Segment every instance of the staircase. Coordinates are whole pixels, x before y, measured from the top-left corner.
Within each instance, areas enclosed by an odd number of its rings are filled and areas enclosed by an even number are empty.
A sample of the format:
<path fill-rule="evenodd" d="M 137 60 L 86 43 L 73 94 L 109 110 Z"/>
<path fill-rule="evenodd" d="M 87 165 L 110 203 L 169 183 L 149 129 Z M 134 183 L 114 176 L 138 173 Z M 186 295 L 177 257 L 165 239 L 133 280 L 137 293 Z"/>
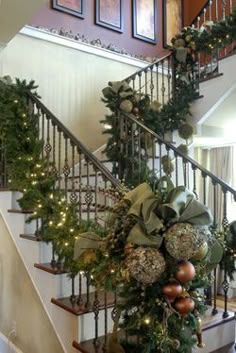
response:
<path fill-rule="evenodd" d="M 79 222 L 88 221 L 94 222 L 99 226 L 106 226 L 106 213 L 116 200 L 116 189 L 119 185 L 118 179 L 128 175 L 132 179 L 137 171 L 142 171 L 143 153 L 140 137 L 144 135 L 149 144 L 146 158 L 148 171 L 159 178 L 169 176 L 175 186 L 184 185 L 195 194 L 202 203 L 211 207 L 214 220 L 213 225 L 215 229 L 220 223 L 224 230 L 227 226 L 227 201 L 230 196 L 236 201 L 236 191 L 166 140 L 144 125 L 139 119 L 138 114 L 134 115 L 120 110 L 115 122 L 119 135 L 118 151 L 124 157 L 121 165 L 120 159 L 100 161 L 47 109 L 39 99 L 29 92 L 27 98 L 32 116 L 37 114 L 39 135 L 37 138 L 44 143 L 40 154 L 48 160 L 48 167 L 56 177 L 56 183 L 53 190 L 60 191 L 65 199 L 77 210 Z M 1 186 L 0 211 L 8 227 L 24 263 L 59 338 L 65 352 L 72 353 L 76 350 L 84 353 L 105 352 L 109 335 L 113 325 L 113 310 L 117 300 L 116 294 L 98 290 L 90 285 L 90 275 L 80 272 L 76 275 L 64 265 L 52 242 L 45 243 L 40 235 L 41 221 L 36 216 L 34 222 L 26 223 L 27 219 L 35 213 L 34 209 L 21 209 L 17 201 L 21 196 L 20 192 L 10 190 L 8 171 L 3 167 L 7 164 L 4 151 L 2 151 L 0 176 Z M 152 101 L 157 100 L 163 106 L 175 95 L 174 57 L 170 54 L 123 80 L 137 92 L 149 95 Z M 226 271 L 224 271 L 223 289 L 224 293 L 224 310 L 218 310 L 216 300 L 216 269 L 214 272 L 213 293 L 207 293 L 211 308 L 204 327 L 207 345 L 201 352 L 208 353 L 234 342 L 234 313 L 229 311 L 227 301 L 229 285 Z M 218 2 L 209 1 L 203 12 L 203 19 L 198 15 L 197 25 L 213 18 L 213 11 L 219 16 L 216 6 Z M 200 67 L 206 67 L 205 62 L 200 57 L 196 77 L 206 79 L 207 74 L 213 75 L 216 80 L 218 76 L 218 63 L 214 70 L 203 71 Z M 162 156 L 168 156 L 175 170 L 163 173 Z M 222 215 L 217 214 L 217 201 L 220 197 L 223 207 Z M 231 45 L 228 50 L 220 51 L 217 57 L 230 54 Z M 215 56 L 211 56 L 211 68 L 215 62 Z M 224 332 L 219 343 L 216 338 Z M 212 194 L 212 202 L 207 196 Z M 157 185 L 153 181 L 153 190 Z M 224 8 L 223 17 L 227 14 Z M 230 2 L 230 11 L 233 3 Z"/>

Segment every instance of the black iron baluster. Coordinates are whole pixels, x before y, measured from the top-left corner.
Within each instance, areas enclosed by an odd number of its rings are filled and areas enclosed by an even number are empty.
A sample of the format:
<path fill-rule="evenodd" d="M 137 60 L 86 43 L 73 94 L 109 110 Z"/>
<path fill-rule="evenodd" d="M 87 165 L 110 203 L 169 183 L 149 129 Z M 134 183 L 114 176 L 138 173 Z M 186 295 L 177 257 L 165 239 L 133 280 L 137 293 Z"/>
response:
<path fill-rule="evenodd" d="M 55 246 L 53 242 L 52 243 L 52 254 L 51 265 L 53 268 L 56 267 L 57 263 L 55 256 L 56 255 L 55 252 Z"/>
<path fill-rule="evenodd" d="M 103 347 L 102 349 L 104 353 L 108 352 L 107 351 L 107 343 L 108 335 L 107 337 L 108 333 L 108 315 L 107 298 L 107 293 L 105 289 L 104 292 L 104 342 Z"/>
<path fill-rule="evenodd" d="M 79 155 L 79 183 L 78 188 L 79 186 L 79 192 L 78 190 L 79 194 L 79 220 L 81 223 L 82 217 L 82 154 L 81 150 L 77 147 L 77 152 Z"/>
<path fill-rule="evenodd" d="M 76 203 L 78 198 L 75 188 L 75 146 L 71 140 L 71 145 L 72 153 L 71 157 L 72 161 L 71 170 L 71 179 L 70 177 L 71 185 L 71 191 L 70 196 L 69 198 L 71 203 L 74 204 Z"/>
<path fill-rule="evenodd" d="M 138 73 L 139 81 L 139 87 L 138 92 L 141 93 L 142 91 L 142 81 L 141 76 L 142 78 L 142 72 L 140 72 Z"/>
<path fill-rule="evenodd" d="M 207 175 L 206 174 L 202 172 L 203 186 L 203 202 L 205 206 L 206 204 L 206 195 L 207 197 L 206 193 L 207 195 L 206 186 L 206 179 Z"/>
<path fill-rule="evenodd" d="M 198 198 L 197 190 L 196 187 L 196 167 L 192 165 L 193 177 L 193 192 L 196 197 L 197 200 Z"/>
<path fill-rule="evenodd" d="M 154 89 L 153 76 L 153 66 L 151 66 L 150 69 L 150 96 L 152 102 L 153 100 L 153 93 Z"/>
<path fill-rule="evenodd" d="M 217 301 L 216 303 L 217 295 L 217 270 L 215 267 L 214 271 L 214 275 L 213 290 L 213 304 L 212 315 L 216 315 L 218 313 L 217 306 Z"/>
<path fill-rule="evenodd" d="M 62 179 L 61 172 L 61 142 L 62 134 L 61 130 L 58 129 L 58 189 L 61 190 L 61 177 Z"/>
<path fill-rule="evenodd" d="M 179 175 L 178 164 L 178 157 L 177 153 L 174 154 L 175 158 L 175 178 L 176 188 L 179 184 L 179 180 L 178 182 Z"/>
<path fill-rule="evenodd" d="M 71 275 L 71 294 L 70 299 L 72 303 L 75 303 L 76 302 L 75 287 L 75 276 L 73 275 Z"/>
<path fill-rule="evenodd" d="M 159 103 L 159 62 L 157 62 L 156 65 L 156 99 Z"/>
<path fill-rule="evenodd" d="M 145 95 L 149 94 L 148 93 L 147 89 L 148 87 L 148 78 L 147 77 L 148 69 L 144 71 L 145 82 L 144 89 Z"/>
<path fill-rule="evenodd" d="M 187 187 L 187 163 L 185 159 L 183 157 L 182 160 L 183 172 L 184 186 Z"/>
<path fill-rule="evenodd" d="M 95 177 L 94 194 L 94 201 L 95 213 L 95 217 L 94 215 L 95 222 L 98 222 L 98 206 L 99 208 L 98 199 L 98 195 L 99 191 L 98 184 L 98 171 L 96 167 L 94 165 L 93 168 L 95 173 Z M 103 191 L 106 192 L 106 190 Z"/>
<path fill-rule="evenodd" d="M 229 316 L 228 309 L 228 297 L 229 283 L 227 277 L 227 269 L 226 260 L 224 263 L 224 279 L 222 285 L 222 286 L 224 293 L 224 307 L 223 318 L 227 318 Z M 228 227 L 227 210 L 227 189 L 226 191 L 223 187 L 222 189 L 223 195 L 223 215 L 222 224 L 224 232 L 225 234 L 226 232 Z"/>
<path fill-rule="evenodd" d="M 64 185 L 65 189 L 64 190 L 65 196 L 67 199 L 68 185 L 68 179 L 70 172 L 70 168 L 68 162 L 68 139 L 64 134 L 65 151 L 64 165 L 63 169 L 64 179 Z"/>
<path fill-rule="evenodd" d="M 52 121 L 53 129 L 53 135 L 52 139 L 53 137 L 52 150 L 52 171 L 55 176 L 57 176 L 56 159 L 56 127 L 54 123 Z M 54 187 L 55 189 L 55 184 Z"/>
<path fill-rule="evenodd" d="M 84 198 L 86 206 L 87 220 L 88 221 L 90 221 L 91 206 L 93 198 L 91 191 L 90 182 L 89 164 L 89 161 L 87 157 L 85 157 L 86 169 L 86 181 L 87 179 L 86 188 L 85 196 Z"/>
<path fill-rule="evenodd" d="M 154 192 L 156 187 L 155 180 L 154 176 L 155 174 L 155 169 L 156 153 L 156 144 L 155 139 L 152 135 L 151 137 L 151 140 L 152 144 L 151 142 L 152 154 L 152 169 L 153 185 L 153 190 Z"/>
<path fill-rule="evenodd" d="M 161 179 L 162 177 L 162 145 L 159 141 L 159 173 Z"/>
<path fill-rule="evenodd" d="M 43 112 L 41 115 L 41 133 L 42 149 L 42 158 L 44 158 L 44 153 L 45 137 L 45 116 Z"/>
<path fill-rule="evenodd" d="M 86 300 L 85 307 L 88 311 L 91 307 L 90 296 L 90 274 L 88 273 L 87 272 L 85 276 L 86 280 Z"/>
<path fill-rule="evenodd" d="M 50 141 L 50 120 L 49 116 L 46 115 L 47 122 L 46 135 L 46 143 L 44 147 L 45 152 L 48 163 L 48 168 L 49 168 L 50 152 L 51 154 L 52 147 Z"/>
<path fill-rule="evenodd" d="M 100 345 L 100 341 L 98 337 L 98 333 L 99 317 L 100 302 L 98 298 L 98 293 L 96 288 L 94 296 L 93 309 L 94 314 L 95 328 L 95 336 L 93 342 L 93 343 L 95 347 L 99 347 Z"/>
<path fill-rule="evenodd" d="M 135 125 L 136 124 L 132 123 L 131 128 L 131 164 L 132 162 L 131 167 L 131 172 L 133 176 L 135 168 L 134 162 L 135 164 L 135 136 L 136 130 Z"/>
<path fill-rule="evenodd" d="M 216 229 L 217 229 L 217 185 L 215 181 L 213 180 L 212 179 L 213 189 L 213 228 Z"/>
<path fill-rule="evenodd" d="M 168 84 L 167 82 L 168 94 L 168 101 L 171 97 L 171 64 L 170 59 L 171 61 L 170 55 L 167 59 L 167 76 Z"/>
<path fill-rule="evenodd" d="M 161 68 L 162 82 L 161 92 L 162 94 L 162 105 L 166 104 L 165 103 L 165 84 L 164 69 L 164 63 L 162 60 L 161 64 Z"/>
<path fill-rule="evenodd" d="M 133 77 L 132 80 L 132 87 L 134 91 L 135 89 L 135 77 Z"/>
<path fill-rule="evenodd" d="M 138 127 L 138 168 L 139 174 L 138 179 L 139 177 L 139 183 L 141 179 L 142 163 L 141 148 L 141 129 L 142 128 Z"/>
<path fill-rule="evenodd" d="M 108 200 L 107 193 L 107 180 L 104 176 L 103 180 L 104 182 L 104 203 L 103 210 L 105 213 L 108 207 L 108 203 L 107 205 Z M 105 227 L 107 226 L 106 219 L 106 217 L 104 217 Z"/>
<path fill-rule="evenodd" d="M 82 278 L 83 272 L 79 272 L 79 291 L 77 301 L 77 303 L 80 307 L 83 303 L 82 288 Z"/>

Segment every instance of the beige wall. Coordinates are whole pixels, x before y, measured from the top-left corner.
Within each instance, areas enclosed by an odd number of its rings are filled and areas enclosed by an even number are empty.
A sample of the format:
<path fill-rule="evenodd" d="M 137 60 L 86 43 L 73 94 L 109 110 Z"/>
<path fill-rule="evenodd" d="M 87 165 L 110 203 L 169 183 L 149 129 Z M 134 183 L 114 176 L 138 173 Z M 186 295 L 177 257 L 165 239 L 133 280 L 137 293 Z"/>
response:
<path fill-rule="evenodd" d="M 104 104 L 100 101 L 102 88 L 106 86 L 108 81 L 124 79 L 138 69 L 133 66 L 118 62 L 74 49 L 18 34 L 3 51 L 0 57 L 0 74 L 4 75 L 8 74 L 14 77 L 30 79 L 34 79 L 39 86 L 39 93 L 42 97 L 43 102 L 48 106 L 50 110 L 92 150 L 94 150 L 102 145 L 105 141 L 105 137 L 101 135 L 101 126 L 98 121 L 103 119 L 105 114 Z"/>
<path fill-rule="evenodd" d="M 11 0 L 1 0 L 0 3 L 0 42 L 4 43 L 8 43 L 22 27 L 26 24 L 31 20 L 32 16 L 36 14 L 44 4 L 48 2 L 48 0 L 23 0 L 19 1 Z"/>
<path fill-rule="evenodd" d="M 0 326 L 0 331 L 6 336 L 8 336 L 14 321 L 16 322 L 16 328 L 17 336 L 14 341 L 15 345 L 25 353 L 64 353 L 61 347 L 56 335 L 38 296 L 30 279 L 4 222 L 0 215 L 0 311 L 1 315 Z"/>

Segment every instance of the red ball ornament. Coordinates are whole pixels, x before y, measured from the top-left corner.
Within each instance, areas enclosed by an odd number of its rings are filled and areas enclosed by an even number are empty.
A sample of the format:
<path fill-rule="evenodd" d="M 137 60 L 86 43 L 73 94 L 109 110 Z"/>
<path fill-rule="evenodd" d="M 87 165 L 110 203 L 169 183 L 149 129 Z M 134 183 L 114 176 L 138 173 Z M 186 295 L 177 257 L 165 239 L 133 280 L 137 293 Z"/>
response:
<path fill-rule="evenodd" d="M 168 298 L 171 301 L 169 302 L 173 302 L 177 296 L 178 297 L 182 292 L 182 287 L 179 283 L 175 282 L 170 282 L 162 288 L 162 292 L 164 296 Z"/>
<path fill-rule="evenodd" d="M 181 283 L 185 283 L 191 281 L 195 276 L 195 269 L 191 262 L 187 261 L 182 261 L 177 265 L 178 269 L 176 274 L 175 276 L 177 280 Z"/>
<path fill-rule="evenodd" d="M 175 303 L 175 307 L 178 312 L 179 312 L 181 316 L 185 317 L 191 312 L 194 310 L 195 304 L 193 300 L 191 298 L 187 297 L 185 298 L 178 298 Z"/>

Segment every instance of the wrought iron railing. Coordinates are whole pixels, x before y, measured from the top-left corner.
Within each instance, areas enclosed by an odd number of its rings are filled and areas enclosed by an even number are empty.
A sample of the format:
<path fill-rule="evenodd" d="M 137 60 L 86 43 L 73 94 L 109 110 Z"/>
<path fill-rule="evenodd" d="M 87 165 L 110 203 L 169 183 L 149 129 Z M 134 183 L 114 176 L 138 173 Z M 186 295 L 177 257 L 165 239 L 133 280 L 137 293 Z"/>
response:
<path fill-rule="evenodd" d="M 236 6 L 236 0 L 226 0 L 222 1 L 218 0 L 208 0 L 204 5 L 201 10 L 196 17 L 192 22 L 191 27 L 198 29 L 204 24 L 205 28 L 211 27 L 212 21 L 218 21 L 223 20 L 232 13 L 233 8 Z M 212 76 L 219 75 L 219 60 L 226 57 L 230 55 L 234 52 L 235 48 L 235 42 L 223 48 L 214 50 L 211 54 L 198 53 L 198 66 L 199 76 L 201 80 L 207 79 Z"/>
<path fill-rule="evenodd" d="M 165 175 L 169 177 L 175 186 L 182 185 L 186 186 L 190 191 L 191 189 L 200 201 L 211 209 L 213 216 L 213 228 L 225 230 L 228 225 L 228 219 L 227 204 L 231 195 L 236 202 L 236 191 L 222 180 L 217 177 L 209 171 L 204 168 L 190 157 L 184 154 L 175 147 L 171 143 L 167 142 L 147 127 L 132 115 L 121 112 L 118 118 L 119 123 L 120 137 L 120 151 L 125 156 L 124 160 L 127 161 L 127 165 L 123 166 L 128 172 L 132 181 L 132 173 L 136 174 L 137 168 L 140 172 L 139 175 L 142 176 L 141 172 L 142 168 L 143 158 L 146 152 L 147 157 L 146 161 L 146 165 L 148 169 L 149 175 L 154 175 L 160 178 Z M 227 296 L 229 285 L 226 270 L 224 276 L 224 280 L 222 286 L 225 298 L 224 317 L 227 317 Z M 162 160 L 163 156 L 168 156 L 174 169 L 169 168 L 169 172 L 163 174 Z M 149 142 L 149 150 L 144 152 L 140 143 L 142 137 L 146 137 Z M 213 313 L 216 313 L 216 282 L 215 283 L 213 297 Z M 219 201 L 223 205 L 221 215 L 218 214 L 217 205 Z M 153 179 L 153 190 L 156 186 L 155 179 Z M 216 281 L 216 272 L 215 274 L 215 281 Z"/>
<path fill-rule="evenodd" d="M 132 88 L 138 93 L 149 95 L 151 101 L 157 100 L 163 106 L 172 96 L 175 90 L 175 86 L 174 61 L 172 53 L 170 53 L 165 56 L 159 59 L 153 63 L 124 79 L 125 82 L 129 83 Z"/>

